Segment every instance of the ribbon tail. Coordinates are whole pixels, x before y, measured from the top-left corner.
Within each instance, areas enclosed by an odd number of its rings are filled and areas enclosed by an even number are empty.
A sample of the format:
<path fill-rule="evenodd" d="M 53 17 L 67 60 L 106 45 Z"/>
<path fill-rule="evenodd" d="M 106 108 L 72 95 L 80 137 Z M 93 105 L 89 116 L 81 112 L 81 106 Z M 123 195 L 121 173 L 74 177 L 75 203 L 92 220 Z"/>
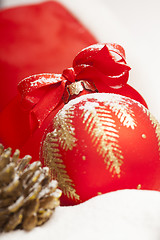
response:
<path fill-rule="evenodd" d="M 65 81 L 64 81 L 55 85 L 50 87 L 50 88 L 45 95 L 35 106 L 30 112 L 30 117 L 29 115 L 30 121 L 30 128 L 32 134 L 36 129 L 41 127 L 42 124 L 45 119 L 59 104 L 62 100 L 62 97 L 64 93 L 65 87 Z"/>

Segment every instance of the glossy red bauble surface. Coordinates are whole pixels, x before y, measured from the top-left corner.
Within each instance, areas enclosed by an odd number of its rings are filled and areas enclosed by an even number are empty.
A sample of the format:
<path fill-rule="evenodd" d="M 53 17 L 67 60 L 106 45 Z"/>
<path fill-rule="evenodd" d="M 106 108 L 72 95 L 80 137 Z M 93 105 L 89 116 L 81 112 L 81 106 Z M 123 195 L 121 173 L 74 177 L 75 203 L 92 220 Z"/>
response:
<path fill-rule="evenodd" d="M 148 109 L 138 102 L 126 97 L 115 94 L 101 93 L 92 93 L 72 100 L 61 109 L 53 119 L 45 133 L 42 144 L 41 159 L 50 169 L 53 178 L 56 178 L 63 193 L 61 200 L 61 205 L 73 205 L 87 200 L 99 194 L 126 188 L 133 189 L 142 188 L 140 189 L 160 190 L 160 125 L 151 114 Z"/>

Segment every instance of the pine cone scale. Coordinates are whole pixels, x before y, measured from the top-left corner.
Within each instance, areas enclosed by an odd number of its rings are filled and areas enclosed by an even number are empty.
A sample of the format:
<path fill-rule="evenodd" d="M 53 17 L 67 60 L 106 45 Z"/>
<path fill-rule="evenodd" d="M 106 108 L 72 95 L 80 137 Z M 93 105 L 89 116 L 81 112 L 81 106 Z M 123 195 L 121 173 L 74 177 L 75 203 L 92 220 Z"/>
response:
<path fill-rule="evenodd" d="M 5 209 L 0 209 L 0 219 L 9 213 L 8 209 L 4 208 Z"/>
<path fill-rule="evenodd" d="M 4 151 L 4 147 L 1 143 L 0 146 L 0 154 L 1 156 Z"/>
<path fill-rule="evenodd" d="M 9 185 L 2 188 L 2 193 L 3 197 L 11 196 L 13 194 L 13 190 L 17 196 L 18 190 L 19 186 L 20 188 L 20 183 L 18 179 L 19 178 L 15 178 Z"/>
<path fill-rule="evenodd" d="M 23 225 L 23 229 L 26 229 L 24 230 L 29 231 L 34 228 L 37 224 L 37 216 L 34 212 L 32 215 L 30 215 L 24 219 L 23 223 L 22 227 Z"/>
<path fill-rule="evenodd" d="M 11 216 L 9 221 L 8 222 L 5 226 L 4 230 L 6 231 L 4 232 L 8 232 L 14 229 L 22 222 L 23 214 L 23 209 L 20 209 L 20 210 Z"/>
<path fill-rule="evenodd" d="M 30 161 L 31 160 L 31 156 L 27 155 L 21 160 L 23 161 L 20 161 L 17 167 L 17 170 L 20 172 L 23 170 Z"/>
<path fill-rule="evenodd" d="M 21 205 L 22 207 L 24 203 L 24 196 L 20 196 L 17 200 L 17 201 L 13 203 L 13 204 L 8 207 L 8 208 L 11 213 L 16 212 L 20 207 L 21 209 Z"/>
<path fill-rule="evenodd" d="M 45 208 L 52 209 L 55 205 L 54 196 L 50 196 L 45 198 L 44 197 L 41 201 L 40 199 L 40 208 Z"/>
<path fill-rule="evenodd" d="M 37 198 L 34 200 L 29 202 L 27 206 L 26 205 L 25 214 L 26 217 L 32 215 L 33 215 L 33 213 L 37 212 L 39 208 L 39 201 Z"/>
<path fill-rule="evenodd" d="M 37 170 L 31 179 L 27 182 L 27 186 L 25 190 L 27 192 L 31 191 L 30 190 L 35 188 L 36 186 L 34 185 L 38 185 L 38 180 L 41 174 L 41 172 Z"/>
<path fill-rule="evenodd" d="M 5 198 L 3 201 L 1 198 L 0 203 L 0 211 L 1 213 L 1 209 L 2 211 L 4 207 L 5 208 L 9 206 L 13 201 L 12 198 L 8 197 L 10 198 Z M 2 214 L 0 214 L 0 215 L 1 215 Z"/>
<path fill-rule="evenodd" d="M 0 166 L 0 170 L 2 170 L 6 165 L 7 164 L 10 162 L 11 149 L 9 148 L 4 150 L 3 146 L 2 149 L 0 145 L 0 153 L 1 157 Z"/>
<path fill-rule="evenodd" d="M 42 189 L 41 186 L 36 184 L 36 188 L 32 190 L 30 194 L 26 197 L 25 202 L 26 203 L 27 203 L 34 200 L 35 199 L 37 199 L 35 198 L 39 195 L 38 194 L 41 190 Z"/>
<path fill-rule="evenodd" d="M 39 226 L 43 224 L 45 222 L 50 218 L 52 214 L 52 210 L 49 209 L 45 210 L 44 209 L 40 209 L 38 213 L 38 221 L 37 225 Z"/>
<path fill-rule="evenodd" d="M 7 165 L 0 173 L 0 178 L 1 186 L 5 181 L 5 183 L 9 183 L 12 178 L 13 180 L 14 172 L 15 164 L 13 163 L 11 163 Z"/>

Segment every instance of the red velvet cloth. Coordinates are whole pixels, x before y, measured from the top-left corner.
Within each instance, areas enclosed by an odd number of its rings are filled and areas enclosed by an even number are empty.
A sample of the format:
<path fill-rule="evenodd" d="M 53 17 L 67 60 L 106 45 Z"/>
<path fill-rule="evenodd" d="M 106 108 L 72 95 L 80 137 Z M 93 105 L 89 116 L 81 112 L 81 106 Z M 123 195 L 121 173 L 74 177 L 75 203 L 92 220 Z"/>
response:
<path fill-rule="evenodd" d="M 60 73 L 66 68 L 72 65 L 73 58 L 80 50 L 89 45 L 97 42 L 95 38 L 64 6 L 57 2 L 53 1 L 48 1 L 43 3 L 24 6 L 8 9 L 0 11 L 0 28 L 1 32 L 0 43 L 0 111 L 0 140 L 6 147 L 11 146 L 13 149 L 20 148 L 21 152 L 21 156 L 28 154 L 32 155 L 33 160 L 38 160 L 39 156 L 40 139 L 42 138 L 45 129 L 55 114 L 62 106 L 59 104 L 54 111 L 50 114 L 41 128 L 36 130 L 33 135 L 30 131 L 29 111 L 22 109 L 21 102 L 21 98 L 17 90 L 17 85 L 22 79 L 31 75 L 45 72 Z"/>
<path fill-rule="evenodd" d="M 91 44 L 96 43 L 96 39 L 91 34 L 66 8 L 59 3 L 54 1 L 48 1 L 43 3 L 13 8 L 0 11 L 0 68 L 0 112 L 17 93 L 17 83 L 24 78 L 34 74 L 42 73 L 44 72 L 61 73 L 63 69 L 71 66 L 74 56 L 83 48 Z"/>

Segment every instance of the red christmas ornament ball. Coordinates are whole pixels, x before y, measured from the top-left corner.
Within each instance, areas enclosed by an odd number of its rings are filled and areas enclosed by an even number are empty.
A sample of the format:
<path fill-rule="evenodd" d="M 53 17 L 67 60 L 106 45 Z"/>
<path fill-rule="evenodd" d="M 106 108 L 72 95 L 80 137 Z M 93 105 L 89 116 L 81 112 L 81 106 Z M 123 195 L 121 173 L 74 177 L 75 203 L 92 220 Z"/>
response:
<path fill-rule="evenodd" d="M 50 169 L 53 178 L 56 178 L 63 193 L 61 200 L 61 205 L 73 205 L 87 200 L 99 194 L 122 189 L 135 189 L 139 188 L 153 190 L 160 190 L 160 125 L 151 114 L 148 109 L 138 102 L 130 98 L 116 94 L 106 93 L 95 93 L 82 96 L 70 101 L 59 111 L 46 131 L 42 144 L 41 153 L 42 160 Z"/>

